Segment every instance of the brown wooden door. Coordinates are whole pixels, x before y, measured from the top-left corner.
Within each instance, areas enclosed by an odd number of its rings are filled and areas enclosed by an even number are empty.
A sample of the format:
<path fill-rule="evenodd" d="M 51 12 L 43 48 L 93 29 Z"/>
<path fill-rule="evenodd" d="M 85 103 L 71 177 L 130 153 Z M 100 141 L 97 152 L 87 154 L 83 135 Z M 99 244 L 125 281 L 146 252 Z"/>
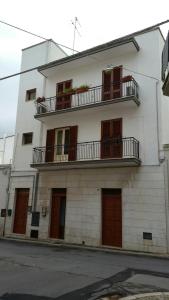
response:
<path fill-rule="evenodd" d="M 117 247 L 122 247 L 122 207 L 121 194 L 121 190 L 119 189 L 103 189 L 102 192 L 102 244 L 105 245 Z"/>
<path fill-rule="evenodd" d="M 122 96 L 122 66 L 118 66 L 120 67 L 116 67 L 110 70 L 107 70 L 103 71 L 102 76 L 102 100 L 104 101 L 119 98 Z"/>
<path fill-rule="evenodd" d="M 64 239 L 65 224 L 65 220 L 66 202 L 66 190 L 64 189 L 52 189 L 51 209 L 50 228 L 50 238 L 60 239 Z"/>
<path fill-rule="evenodd" d="M 63 82 L 57 83 L 56 94 L 57 92 L 56 105 L 56 109 L 59 110 L 69 108 L 71 107 L 71 100 L 72 96 L 71 93 L 67 92 L 68 93 L 64 93 L 65 91 L 72 88 L 72 80 L 68 80 Z"/>
<path fill-rule="evenodd" d="M 53 162 L 54 158 L 54 152 L 55 136 L 55 129 L 49 129 L 51 130 L 47 130 L 46 142 L 46 146 L 45 161 L 48 162 Z"/>
<path fill-rule="evenodd" d="M 19 234 L 25 234 L 26 232 L 27 215 L 29 196 L 29 189 L 26 189 L 22 188 L 20 189 L 16 189 L 16 196 L 15 209 L 14 224 L 13 228 L 13 232 Z"/>
<path fill-rule="evenodd" d="M 111 120 L 101 121 L 101 158 L 121 158 L 122 156 L 123 147 L 122 146 L 122 119 L 115 119 Z"/>

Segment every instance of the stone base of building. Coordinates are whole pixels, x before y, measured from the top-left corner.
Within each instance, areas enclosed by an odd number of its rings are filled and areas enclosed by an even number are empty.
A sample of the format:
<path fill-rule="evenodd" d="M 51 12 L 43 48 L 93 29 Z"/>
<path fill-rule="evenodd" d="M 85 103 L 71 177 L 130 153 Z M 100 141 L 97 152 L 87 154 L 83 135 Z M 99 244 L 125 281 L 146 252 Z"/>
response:
<path fill-rule="evenodd" d="M 25 188 L 29 189 L 29 201 L 28 206 L 33 207 L 36 203 L 32 203 L 33 187 L 33 176 L 25 177 L 13 177 L 11 181 L 10 198 L 9 207 L 13 212 L 11 216 L 7 218 L 6 228 L 5 232 L 7 236 L 15 236 L 24 238 L 30 238 L 32 234 L 32 230 L 36 231 L 39 240 L 50 241 L 63 241 L 62 239 L 50 239 L 52 189 L 65 189 L 66 193 L 66 204 L 64 230 L 64 242 L 68 243 L 98 247 L 103 245 L 103 190 L 113 189 L 121 191 L 121 228 L 122 226 L 121 249 L 157 253 L 167 253 L 167 245 L 166 210 L 167 205 L 165 181 L 165 168 L 163 164 L 161 166 L 146 166 L 136 167 L 91 169 L 67 170 L 40 172 L 39 176 L 38 193 L 36 207 L 36 211 L 40 213 L 39 226 L 32 226 L 32 214 L 29 210 L 27 214 L 26 229 L 25 234 L 20 235 L 13 233 L 13 229 L 15 216 L 15 205 L 16 189 L 21 188 Z"/>

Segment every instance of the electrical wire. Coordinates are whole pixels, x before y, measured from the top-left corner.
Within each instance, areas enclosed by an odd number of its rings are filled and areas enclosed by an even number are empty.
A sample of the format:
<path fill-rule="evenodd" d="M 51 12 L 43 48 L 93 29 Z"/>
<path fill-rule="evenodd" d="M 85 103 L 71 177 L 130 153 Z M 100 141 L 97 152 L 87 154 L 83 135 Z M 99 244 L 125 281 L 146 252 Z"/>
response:
<path fill-rule="evenodd" d="M 0 20 L 0 23 L 4 24 L 18 30 L 22 31 L 26 33 L 34 36 L 44 40 L 47 41 L 51 40 L 49 39 L 48 39 L 40 35 L 38 35 L 27 30 L 23 29 L 19 27 L 8 23 L 4 21 Z M 59 43 L 53 41 L 56 45 L 66 48 L 70 50 L 74 50 L 73 49 L 69 47 Z M 77 52 L 79 51 L 75 50 L 73 51 Z"/>
<path fill-rule="evenodd" d="M 40 67 L 42 66 L 39 66 L 23 71 L 13 74 L 0 78 L 0 81 L 11 78 L 12 77 L 16 76 L 29 72 L 36 70 Z M 155 80 L 159 81 L 159 79 L 149 75 L 141 73 L 142 72 L 139 72 L 123 67 L 125 69 L 132 72 L 148 78 L 151 78 Z M 146 30 L 152 30 L 152 29 L 157 27 L 161 25 L 163 25 L 169 22 L 169 20 L 166 20 L 166 21 L 159 23 L 145 29 Z M 26 32 L 36 36 L 41 37 L 37 35 L 24 30 L 17 27 L 9 24 L 0 20 L 0 23 L 4 23 L 5 24 L 13 27 Z M 49 41 L 50 40 L 42 37 L 41 38 L 47 41 Z M 60 45 L 62 44 L 55 43 L 55 44 Z M 72 50 L 74 49 L 68 48 Z M 134 33 L 137 34 L 137 32 Z M 111 67 L 113 67 L 112 64 Z M 109 67 L 110 66 L 106 67 L 109 68 Z"/>

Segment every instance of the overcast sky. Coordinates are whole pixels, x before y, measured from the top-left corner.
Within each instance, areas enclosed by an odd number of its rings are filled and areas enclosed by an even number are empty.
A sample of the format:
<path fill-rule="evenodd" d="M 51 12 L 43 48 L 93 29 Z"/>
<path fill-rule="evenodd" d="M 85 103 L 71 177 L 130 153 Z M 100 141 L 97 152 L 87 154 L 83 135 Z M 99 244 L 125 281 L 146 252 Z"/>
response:
<path fill-rule="evenodd" d="M 13 24 L 48 38 L 52 38 L 57 42 L 72 47 L 73 41 L 73 27 L 70 22 L 77 16 L 81 25 L 80 29 L 81 37 L 77 35 L 75 47 L 78 50 L 83 50 L 144 28 L 168 19 L 169 17 L 169 0 L 140 0 L 123 0 L 119 1 L 111 0 L 98 1 L 86 0 L 67 0 L 63 1 L 53 0 L 0 0 L 0 20 Z M 0 77 L 19 71 L 20 67 L 21 49 L 31 45 L 43 41 L 27 34 L 18 31 L 0 23 Z M 0 81 L 0 137 L 4 133 L 13 133 L 15 124 L 19 76 L 5 81 Z M 165 37 L 169 29 L 169 24 L 165 24 L 161 29 Z"/>

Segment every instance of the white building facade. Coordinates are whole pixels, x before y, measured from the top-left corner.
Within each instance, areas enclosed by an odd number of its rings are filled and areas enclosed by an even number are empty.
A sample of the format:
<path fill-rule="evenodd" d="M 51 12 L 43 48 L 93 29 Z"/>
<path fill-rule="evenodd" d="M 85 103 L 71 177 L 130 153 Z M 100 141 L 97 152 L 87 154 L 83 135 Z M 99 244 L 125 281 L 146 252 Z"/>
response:
<path fill-rule="evenodd" d="M 164 154 L 163 145 L 168 143 L 167 111 L 168 105 L 161 92 L 161 57 L 164 41 L 159 29 L 155 29 L 142 31 L 68 57 L 64 52 L 51 41 L 39 44 L 24 50 L 22 58 L 22 70 L 40 65 L 37 71 L 21 75 L 16 130 L 15 150 L 11 178 L 9 204 L 8 208 L 12 210 L 12 215 L 7 218 L 5 232 L 6 236 L 12 236 L 89 245 L 114 247 L 132 250 L 163 253 L 168 252 L 168 188 L 167 161 Z"/>

